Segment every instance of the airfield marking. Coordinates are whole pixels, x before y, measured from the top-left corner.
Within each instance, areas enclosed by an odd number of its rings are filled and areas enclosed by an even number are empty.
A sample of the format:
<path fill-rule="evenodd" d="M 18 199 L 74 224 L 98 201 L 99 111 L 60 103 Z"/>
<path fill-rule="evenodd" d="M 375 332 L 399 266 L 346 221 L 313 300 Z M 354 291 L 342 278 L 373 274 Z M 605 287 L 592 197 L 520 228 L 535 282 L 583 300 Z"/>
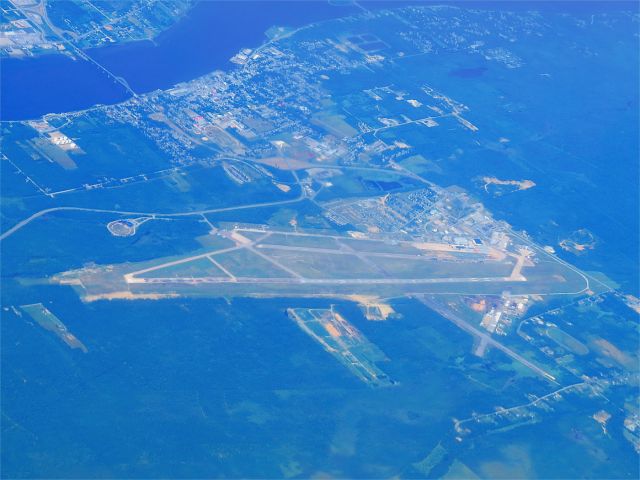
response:
<path fill-rule="evenodd" d="M 291 271 L 296 278 L 262 277 L 236 277 L 235 283 L 258 283 L 307 284 L 347 285 L 352 284 L 364 285 L 391 284 L 424 284 L 447 283 L 476 283 L 499 282 L 522 282 L 526 280 L 513 280 L 508 277 L 476 277 L 420 278 L 411 279 L 397 278 L 355 278 L 319 279 L 304 277 Z M 144 283 L 229 283 L 230 279 L 219 277 L 165 277 L 143 278 L 134 277 L 132 272 L 124 275 L 126 282 L 139 284 Z"/>
<path fill-rule="evenodd" d="M 356 258 L 379 257 L 429 261 L 428 257 L 417 255 L 387 253 L 383 252 L 359 252 L 352 249 L 353 252 L 342 250 L 257 243 L 277 233 L 272 231 L 257 229 L 234 229 L 231 233 L 246 231 L 250 231 L 263 234 L 258 239 L 224 249 L 216 250 L 168 262 L 125 274 L 124 279 L 128 283 L 226 283 L 227 279 L 219 277 L 174 277 L 168 278 L 158 277 L 151 279 L 137 278 L 139 275 L 169 267 L 186 263 L 203 258 L 207 258 L 218 266 L 221 266 L 211 256 L 244 249 L 259 256 L 292 276 L 296 279 L 285 279 L 269 277 L 254 278 L 250 277 L 239 277 L 234 275 L 226 269 L 221 268 L 234 283 L 285 283 L 346 284 L 400 284 L 490 282 L 519 282 L 526 281 L 525 277 L 512 275 L 505 277 L 468 277 L 428 278 L 387 278 L 383 279 L 373 278 L 347 279 L 314 279 L 305 277 L 279 261 L 259 251 L 260 248 L 281 250 L 356 256 Z M 301 234 L 311 236 L 342 238 L 338 236 Z M 382 271 L 383 275 L 387 276 L 386 272 Z"/>
<path fill-rule="evenodd" d="M 282 264 L 278 261 L 258 251 L 251 246 L 246 246 L 245 248 L 255 254 L 259 256 L 277 267 L 282 270 L 299 279 L 300 281 L 305 282 L 306 280 L 304 277 L 290 268 Z"/>
<path fill-rule="evenodd" d="M 398 285 L 452 283 L 458 283 L 527 282 L 526 278 L 518 274 L 519 269 L 523 267 L 526 260 L 526 255 L 511 255 L 518 260 L 511 274 L 506 277 L 460 277 L 438 278 L 404 278 L 314 279 L 305 277 L 258 251 L 253 247 L 298 251 L 348 255 L 360 256 L 341 250 L 257 243 L 275 234 L 307 237 L 331 238 L 337 240 L 358 240 L 337 235 L 271 230 L 260 228 L 235 228 L 232 232 L 245 232 L 260 233 L 264 235 L 246 245 L 237 245 L 228 249 L 217 250 L 177 260 L 138 271 L 125 274 L 126 283 L 148 284 L 159 283 L 195 284 L 228 283 L 228 279 L 220 277 L 173 277 L 169 278 L 157 277 L 153 279 L 135 278 L 136 275 L 188 262 L 202 258 L 245 248 L 261 256 L 281 269 L 288 272 L 296 278 L 287 279 L 268 277 L 238 277 L 232 274 L 234 283 L 256 284 L 260 283 L 269 284 L 298 284 L 347 285 L 351 284 L 358 285 L 393 284 Z M 425 257 L 381 252 L 357 252 L 367 256 L 375 256 L 416 260 L 429 260 Z M 575 295 L 583 293 L 588 290 L 588 286 L 574 292 L 538 293 L 543 296 L 554 295 Z M 414 242 L 399 240 L 398 244 L 412 245 Z M 461 292 L 441 292 L 437 294 L 458 294 Z M 461 250 L 460 253 L 483 253 Z M 526 293 L 532 295 L 537 293 Z"/>
<path fill-rule="evenodd" d="M 407 259 L 421 261 L 429 261 L 434 260 L 429 256 L 384 252 L 357 251 L 357 250 L 350 251 L 312 247 L 306 247 L 271 244 L 261 244 L 256 245 L 257 248 L 271 250 L 295 251 L 313 253 L 323 253 L 335 255 L 345 255 L 358 257 L 361 255 L 365 257 L 377 257 L 390 258 Z M 459 253 L 475 253 L 483 256 L 483 252 L 473 252 L 461 250 Z M 432 251 L 440 251 L 435 249 Z"/>
<path fill-rule="evenodd" d="M 339 248 L 345 249 L 350 252 L 357 258 L 358 258 L 372 268 L 380 273 L 385 277 L 390 277 L 389 273 L 381 266 L 377 264 L 369 258 L 345 243 L 341 242 L 340 240 L 336 240 L 336 243 L 341 247 Z"/>
<path fill-rule="evenodd" d="M 135 278 L 135 276 L 157 270 L 181 264 L 208 257 L 209 256 L 224 253 L 241 249 L 241 246 L 236 246 L 211 252 L 208 252 L 181 259 L 150 267 L 140 270 L 124 274 L 124 278 L 127 283 L 145 283 L 141 279 Z"/>
<path fill-rule="evenodd" d="M 236 277 L 223 266 L 218 262 L 210 255 L 206 255 L 208 256 L 206 258 L 227 275 L 229 276 L 231 280 L 235 282 L 237 279 Z"/>

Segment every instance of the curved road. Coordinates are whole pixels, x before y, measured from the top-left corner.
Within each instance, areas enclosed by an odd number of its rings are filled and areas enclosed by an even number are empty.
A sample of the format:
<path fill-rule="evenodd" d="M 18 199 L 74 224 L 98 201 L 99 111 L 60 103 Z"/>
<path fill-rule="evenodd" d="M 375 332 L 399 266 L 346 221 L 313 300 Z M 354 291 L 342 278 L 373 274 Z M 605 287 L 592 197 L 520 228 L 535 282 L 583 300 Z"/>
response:
<path fill-rule="evenodd" d="M 34 220 L 48 213 L 59 211 L 83 211 L 103 213 L 110 213 L 124 215 L 149 216 L 162 217 L 175 217 L 196 215 L 262 207 L 295 203 L 306 198 L 305 193 L 296 172 L 292 170 L 293 175 L 301 191 L 299 196 L 293 199 L 278 201 L 259 203 L 237 206 L 195 211 L 172 213 L 166 213 L 131 211 L 100 209 L 81 207 L 54 207 L 42 210 L 21 221 L 0 235 L 0 241 L 7 238 Z M 421 177 L 410 172 L 402 167 L 398 166 L 392 173 L 403 174 L 408 177 L 412 177 L 425 183 L 431 185 L 431 183 Z M 380 171 L 384 169 L 366 167 L 330 166 L 325 166 L 322 168 L 345 169 L 372 170 Z M 220 160 L 229 160 L 236 161 L 240 159 L 225 157 Z"/>
<path fill-rule="evenodd" d="M 171 213 L 145 212 L 117 210 L 101 209 L 78 207 L 55 207 L 42 210 L 21 221 L 0 235 L 0 241 L 7 238 L 34 220 L 49 213 L 60 211 L 81 211 L 103 213 L 110 213 L 122 215 L 150 216 L 155 217 L 179 217 L 238 210 L 288 204 L 299 202 L 305 198 L 304 192 L 302 189 L 300 195 L 293 199 L 269 202 L 257 203 L 235 206 L 194 211 Z"/>

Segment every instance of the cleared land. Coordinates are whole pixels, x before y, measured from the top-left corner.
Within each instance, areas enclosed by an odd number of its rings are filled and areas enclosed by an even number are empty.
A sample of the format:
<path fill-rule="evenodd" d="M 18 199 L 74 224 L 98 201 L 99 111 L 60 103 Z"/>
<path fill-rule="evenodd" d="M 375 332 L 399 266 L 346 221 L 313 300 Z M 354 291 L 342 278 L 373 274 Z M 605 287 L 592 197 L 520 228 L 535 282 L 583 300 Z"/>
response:
<path fill-rule="evenodd" d="M 60 319 L 50 311 L 41 303 L 24 305 L 19 308 L 26 313 L 43 328 L 53 333 L 71 349 L 78 349 L 85 353 L 89 351 L 80 340 L 72 334 Z"/>
<path fill-rule="evenodd" d="M 387 357 L 357 329 L 338 313 L 331 309 L 314 309 L 297 308 L 288 310 L 288 315 L 302 330 L 319 343 L 326 351 L 332 355 L 362 381 L 371 386 L 390 386 L 395 383 L 378 367 L 375 362 L 388 361 Z"/>
<path fill-rule="evenodd" d="M 585 277 L 578 271 L 548 257 L 538 258 L 531 251 L 507 252 L 497 256 L 494 251 L 459 250 L 444 259 L 438 255 L 451 247 L 445 244 L 423 244 L 416 250 L 414 242 L 381 240 L 366 238 L 360 240 L 338 234 L 272 231 L 266 228 L 240 227 L 228 230 L 219 230 L 217 235 L 233 241 L 234 246 L 202 251 L 195 255 L 150 261 L 143 264 L 125 264 L 78 270 L 59 275 L 56 281 L 75 285 L 81 296 L 95 299 L 110 293 L 126 291 L 141 294 L 169 294 L 219 296 L 288 295 L 373 295 L 383 297 L 421 293 L 498 294 L 507 290 L 514 294 L 575 294 L 588 288 Z"/>

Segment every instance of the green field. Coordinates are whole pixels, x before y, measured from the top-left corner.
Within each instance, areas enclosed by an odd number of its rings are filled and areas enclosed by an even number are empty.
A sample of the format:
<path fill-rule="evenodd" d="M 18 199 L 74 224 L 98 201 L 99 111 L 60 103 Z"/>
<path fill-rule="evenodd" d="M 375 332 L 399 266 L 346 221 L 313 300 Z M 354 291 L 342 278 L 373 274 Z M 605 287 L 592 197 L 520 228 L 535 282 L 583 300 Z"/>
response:
<path fill-rule="evenodd" d="M 211 261 L 205 257 L 196 260 L 150 271 L 144 274 L 144 278 L 156 278 L 179 277 L 183 278 L 194 277 L 226 277 L 226 274 L 221 270 Z"/>
<path fill-rule="evenodd" d="M 589 352 L 589 348 L 581 342 L 561 329 L 556 327 L 551 327 L 546 330 L 546 335 L 562 347 L 578 355 L 585 355 Z"/>
<path fill-rule="evenodd" d="M 258 255 L 246 249 L 242 249 L 214 256 L 215 260 L 237 277 L 284 278 L 291 277 L 291 275 Z"/>

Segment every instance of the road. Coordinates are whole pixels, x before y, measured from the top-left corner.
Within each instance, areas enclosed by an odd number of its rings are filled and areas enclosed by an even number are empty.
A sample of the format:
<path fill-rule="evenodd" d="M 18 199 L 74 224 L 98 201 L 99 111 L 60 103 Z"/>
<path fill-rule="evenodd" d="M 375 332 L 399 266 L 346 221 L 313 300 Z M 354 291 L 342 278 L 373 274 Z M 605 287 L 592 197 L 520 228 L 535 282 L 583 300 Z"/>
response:
<path fill-rule="evenodd" d="M 103 209 L 65 206 L 48 208 L 37 212 L 0 234 L 0 241 L 4 240 L 34 220 L 44 215 L 58 211 L 81 211 L 101 213 L 110 213 L 122 215 L 150 216 L 161 217 L 177 217 L 229 211 L 262 207 L 289 204 L 300 201 L 306 197 L 296 171 L 292 171 L 297 184 L 300 186 L 300 195 L 294 199 L 270 202 L 256 203 L 238 206 L 175 213 L 157 212 L 149 212 Z M 364 167 L 324 166 L 322 168 L 335 169 L 350 169 L 382 171 L 378 168 Z M 418 179 L 424 183 L 431 185 L 431 183 L 412 173 L 401 167 L 397 166 L 397 169 L 402 171 L 406 176 L 413 178 Z M 243 161 L 243 159 L 228 157 L 223 157 L 219 160 Z"/>
<path fill-rule="evenodd" d="M 7 238 L 34 220 L 47 214 L 59 211 L 79 211 L 101 213 L 109 213 L 121 215 L 149 216 L 154 217 L 181 217 L 238 210 L 281 205 L 289 204 L 299 202 L 305 198 L 304 191 L 301 190 L 300 196 L 292 199 L 278 201 L 257 203 L 235 206 L 194 211 L 172 213 L 160 212 L 149 212 L 118 210 L 101 209 L 77 207 L 55 207 L 42 210 L 21 221 L 0 235 L 0 241 Z"/>
<path fill-rule="evenodd" d="M 500 409 L 493 412 L 468 418 L 461 420 L 456 420 L 455 423 L 456 430 L 463 424 L 472 421 L 478 421 L 485 418 L 502 415 L 521 408 L 525 408 L 536 405 L 536 404 L 549 398 L 567 391 L 588 385 L 586 381 L 565 386 L 551 392 L 541 397 L 539 397 L 527 403 L 504 409 Z"/>
<path fill-rule="evenodd" d="M 586 273 L 581 271 L 572 265 L 553 254 L 548 252 L 534 243 L 528 238 L 511 230 L 510 234 L 526 243 L 529 247 L 543 255 L 545 255 L 550 258 L 581 276 L 584 280 L 586 285 L 581 293 L 585 292 L 591 289 L 590 280 L 604 287 L 604 292 L 608 292 L 615 291 L 611 287 L 594 277 Z"/>
<path fill-rule="evenodd" d="M 454 313 L 424 296 L 416 296 L 416 298 L 429 308 L 435 311 L 446 319 L 450 321 L 463 330 L 476 337 L 486 344 L 503 352 L 513 359 L 517 361 L 542 377 L 553 383 L 558 383 L 554 376 L 544 370 L 511 349 L 502 344 L 493 338 L 487 333 L 481 331 L 459 317 Z"/>
<path fill-rule="evenodd" d="M 121 85 L 132 97 L 136 97 L 137 95 L 123 78 L 117 76 L 101 64 L 92 58 L 63 35 L 67 32 L 56 27 L 50 20 L 47 14 L 45 2 L 44 1 L 34 6 L 22 6 L 18 4 L 14 4 L 17 10 L 21 12 L 26 18 L 32 18 L 30 14 L 39 16 L 44 24 L 50 29 L 52 33 L 58 37 L 59 41 L 65 44 L 67 49 L 72 52 L 80 58 L 94 64 L 99 69 L 115 82 Z M 30 22 L 43 33 L 46 38 L 46 32 L 40 24 L 36 21 Z"/>

